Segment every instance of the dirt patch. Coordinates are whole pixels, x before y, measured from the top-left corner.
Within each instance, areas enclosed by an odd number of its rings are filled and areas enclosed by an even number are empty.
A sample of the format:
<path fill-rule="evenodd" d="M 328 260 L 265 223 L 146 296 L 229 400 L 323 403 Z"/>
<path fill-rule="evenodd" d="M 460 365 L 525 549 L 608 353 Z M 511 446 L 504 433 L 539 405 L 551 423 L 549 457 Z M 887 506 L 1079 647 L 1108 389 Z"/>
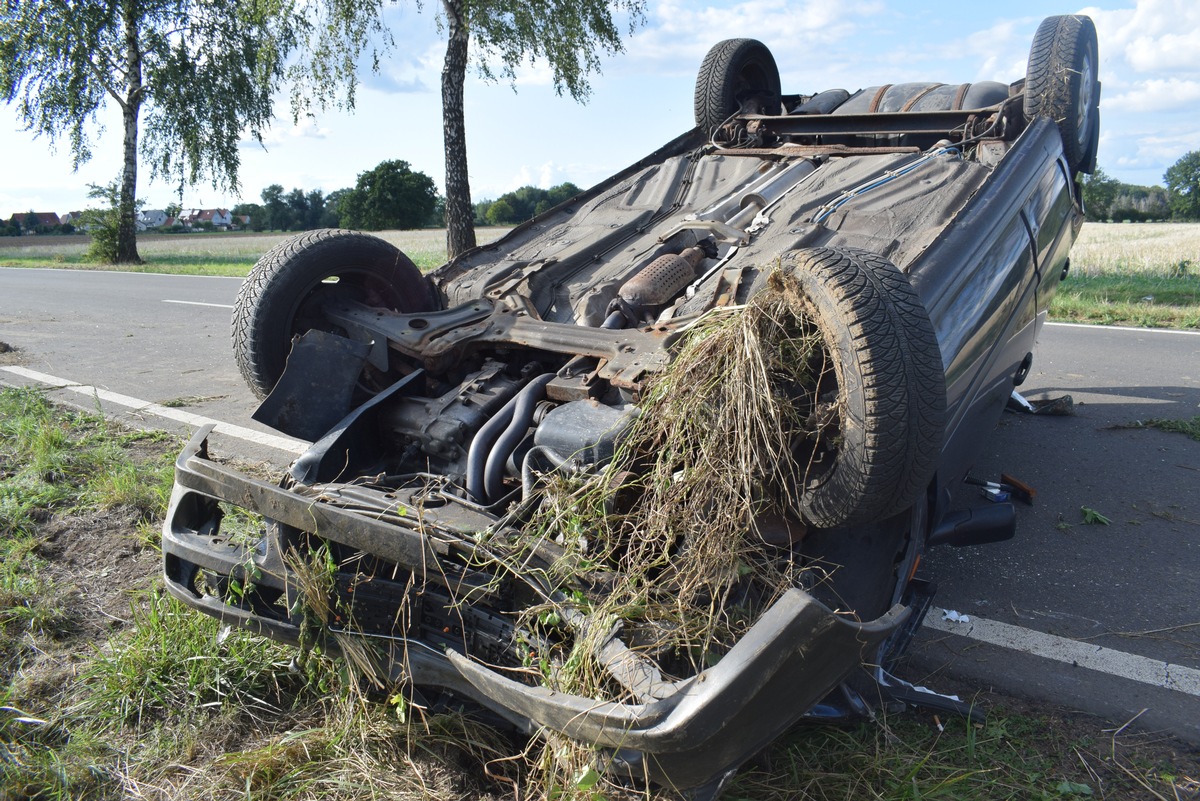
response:
<path fill-rule="evenodd" d="M 104 630 L 111 628 L 110 622 L 127 617 L 131 594 L 148 588 L 152 576 L 160 570 L 161 557 L 137 531 L 138 513 L 130 510 L 114 510 L 89 515 L 54 518 L 43 526 L 42 540 L 35 552 L 49 563 L 47 574 L 56 585 L 70 588 L 66 595 L 72 618 L 78 620 L 81 629 Z"/>
<path fill-rule="evenodd" d="M 0 341 L 0 366 L 7 365 L 13 365 L 17 364 L 21 361 L 18 349 L 14 346 L 6 342 Z"/>
<path fill-rule="evenodd" d="M 58 613 L 55 617 L 58 636 L 37 638 L 37 647 L 28 649 L 12 667 L 15 674 L 13 683 L 19 695 L 38 709 L 53 709 L 77 673 L 79 667 L 115 631 L 128 625 L 130 606 L 138 593 L 149 588 L 152 577 L 160 570 L 160 555 L 137 535 L 135 512 L 119 510 L 88 515 L 52 517 L 40 527 L 40 541 L 33 552 L 47 562 L 42 572 L 49 581 Z"/>

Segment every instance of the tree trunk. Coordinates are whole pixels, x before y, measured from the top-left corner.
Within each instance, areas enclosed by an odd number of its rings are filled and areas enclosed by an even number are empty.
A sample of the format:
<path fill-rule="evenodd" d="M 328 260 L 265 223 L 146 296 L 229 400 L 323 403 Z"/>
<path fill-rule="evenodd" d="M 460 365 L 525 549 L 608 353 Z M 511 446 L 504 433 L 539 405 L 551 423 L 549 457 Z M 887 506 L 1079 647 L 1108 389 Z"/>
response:
<path fill-rule="evenodd" d="M 465 132 L 464 89 L 468 51 L 469 35 L 463 0 L 443 0 L 448 26 L 448 41 L 441 82 L 444 130 L 447 245 L 448 259 L 476 246 L 474 226 L 474 210 L 470 195 Z"/>
<path fill-rule="evenodd" d="M 116 251 L 116 263 L 142 263 L 137 250 L 136 236 L 137 145 L 140 107 L 143 95 L 142 70 L 137 11 L 134 2 L 127 0 L 122 5 L 126 51 L 126 98 L 122 106 L 124 135 L 124 161 L 118 207 L 119 212 Z"/>

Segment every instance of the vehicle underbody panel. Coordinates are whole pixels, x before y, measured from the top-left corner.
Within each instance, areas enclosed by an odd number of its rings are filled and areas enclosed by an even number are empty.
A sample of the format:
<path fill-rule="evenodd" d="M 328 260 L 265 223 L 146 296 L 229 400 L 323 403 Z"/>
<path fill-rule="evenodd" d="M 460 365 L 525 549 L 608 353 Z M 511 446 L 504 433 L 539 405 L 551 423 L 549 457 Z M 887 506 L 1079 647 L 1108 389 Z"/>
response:
<path fill-rule="evenodd" d="M 765 85 L 711 131 L 696 129 L 586 192 L 422 277 L 402 253 L 353 232 L 320 231 L 302 252 L 273 251 L 256 267 L 234 318 L 263 328 L 234 329 L 240 366 L 264 401 L 255 419 L 313 443 L 276 485 L 244 476 L 210 458 L 203 428 L 180 455 L 162 546 L 167 589 L 188 606 L 279 640 L 342 652 L 362 641 L 375 674 L 414 693 L 437 691 L 484 707 L 526 733 L 553 732 L 585 746 L 605 772 L 678 789 L 711 787 L 803 716 L 836 720 L 870 712 L 850 677 L 874 679 L 867 693 L 917 702 L 923 693 L 887 674 L 932 602 L 931 585 L 914 578 L 927 545 L 993 541 L 1013 534 L 1011 506 L 947 516 L 948 489 L 967 476 L 982 431 L 993 425 L 1032 347 L 1081 219 L 1074 178 L 1054 119 L 1023 116 L 1022 83 L 977 85 L 906 84 L 781 98 Z M 673 517 L 661 510 L 706 482 L 694 478 L 742 444 L 719 442 L 700 454 L 645 424 L 674 407 L 712 431 L 741 431 L 768 459 L 738 451 L 746 479 Z M 263 530 L 245 539 L 222 524 L 231 506 L 262 516 Z M 691 584 L 687 565 L 708 546 L 726 560 Z M 587 660 L 597 668 L 590 684 L 561 684 L 570 667 Z M 697 644 L 684 599 L 712 618 Z M 750 61 L 764 57 L 754 40 L 729 40 Z M 734 344 L 704 356 L 703 342 L 726 334 Z M 693 372 L 674 374 L 697 351 Z M 762 359 L 762 374 L 736 370 Z M 990 105 L 962 109 L 971 96 Z"/>

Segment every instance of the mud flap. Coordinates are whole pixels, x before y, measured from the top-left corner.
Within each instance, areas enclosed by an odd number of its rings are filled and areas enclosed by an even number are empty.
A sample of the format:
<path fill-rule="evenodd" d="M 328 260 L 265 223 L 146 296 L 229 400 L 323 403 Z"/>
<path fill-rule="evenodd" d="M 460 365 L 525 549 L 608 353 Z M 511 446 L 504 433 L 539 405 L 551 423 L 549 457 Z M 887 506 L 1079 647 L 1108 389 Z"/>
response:
<path fill-rule="evenodd" d="M 252 418 L 288 435 L 313 442 L 327 432 L 350 411 L 353 393 L 371 347 L 371 345 L 314 329 L 295 340 L 282 375 L 270 394 L 253 414 Z"/>

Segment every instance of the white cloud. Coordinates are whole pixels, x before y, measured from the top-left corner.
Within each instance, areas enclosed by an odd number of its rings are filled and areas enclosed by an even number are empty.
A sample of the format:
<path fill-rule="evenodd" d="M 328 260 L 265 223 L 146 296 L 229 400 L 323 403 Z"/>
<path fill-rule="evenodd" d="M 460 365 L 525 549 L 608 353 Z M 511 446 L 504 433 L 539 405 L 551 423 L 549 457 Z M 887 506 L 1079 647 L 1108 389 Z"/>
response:
<path fill-rule="evenodd" d="M 1149 112 L 1178 111 L 1193 114 L 1200 100 L 1200 80 L 1183 79 L 1171 77 L 1137 81 L 1120 94 L 1104 100 L 1104 107 L 1108 110 L 1120 109 L 1121 113 L 1132 112 Z"/>
<path fill-rule="evenodd" d="M 1138 0 L 1134 9 L 1107 10 L 1089 7 L 1081 12 L 1090 15 L 1096 23 L 1102 62 L 1110 58 L 1120 59 L 1138 72 L 1169 71 L 1200 72 L 1200 4 L 1192 0 Z"/>
<path fill-rule="evenodd" d="M 656 76 L 682 74 L 693 75 L 709 48 L 719 40 L 742 37 L 759 39 L 771 48 L 782 73 L 813 62 L 810 43 L 819 38 L 822 48 L 851 36 L 862 20 L 883 11 L 883 4 L 875 0 L 850 0 L 834 4 L 826 0 L 808 0 L 798 3 L 787 0 L 744 0 L 725 7 L 714 5 L 699 6 L 679 0 L 665 0 L 650 11 L 646 27 L 634 35 L 627 44 L 628 55 L 618 62 L 618 69 L 632 71 L 653 68 Z"/>
<path fill-rule="evenodd" d="M 330 133 L 328 128 L 319 125 L 313 117 L 305 117 L 291 126 L 281 125 L 276 125 L 264 132 L 262 142 L 267 146 L 284 144 L 289 141 L 300 139 L 326 139 Z M 243 140 L 242 144 L 257 145 L 255 140 Z"/>

